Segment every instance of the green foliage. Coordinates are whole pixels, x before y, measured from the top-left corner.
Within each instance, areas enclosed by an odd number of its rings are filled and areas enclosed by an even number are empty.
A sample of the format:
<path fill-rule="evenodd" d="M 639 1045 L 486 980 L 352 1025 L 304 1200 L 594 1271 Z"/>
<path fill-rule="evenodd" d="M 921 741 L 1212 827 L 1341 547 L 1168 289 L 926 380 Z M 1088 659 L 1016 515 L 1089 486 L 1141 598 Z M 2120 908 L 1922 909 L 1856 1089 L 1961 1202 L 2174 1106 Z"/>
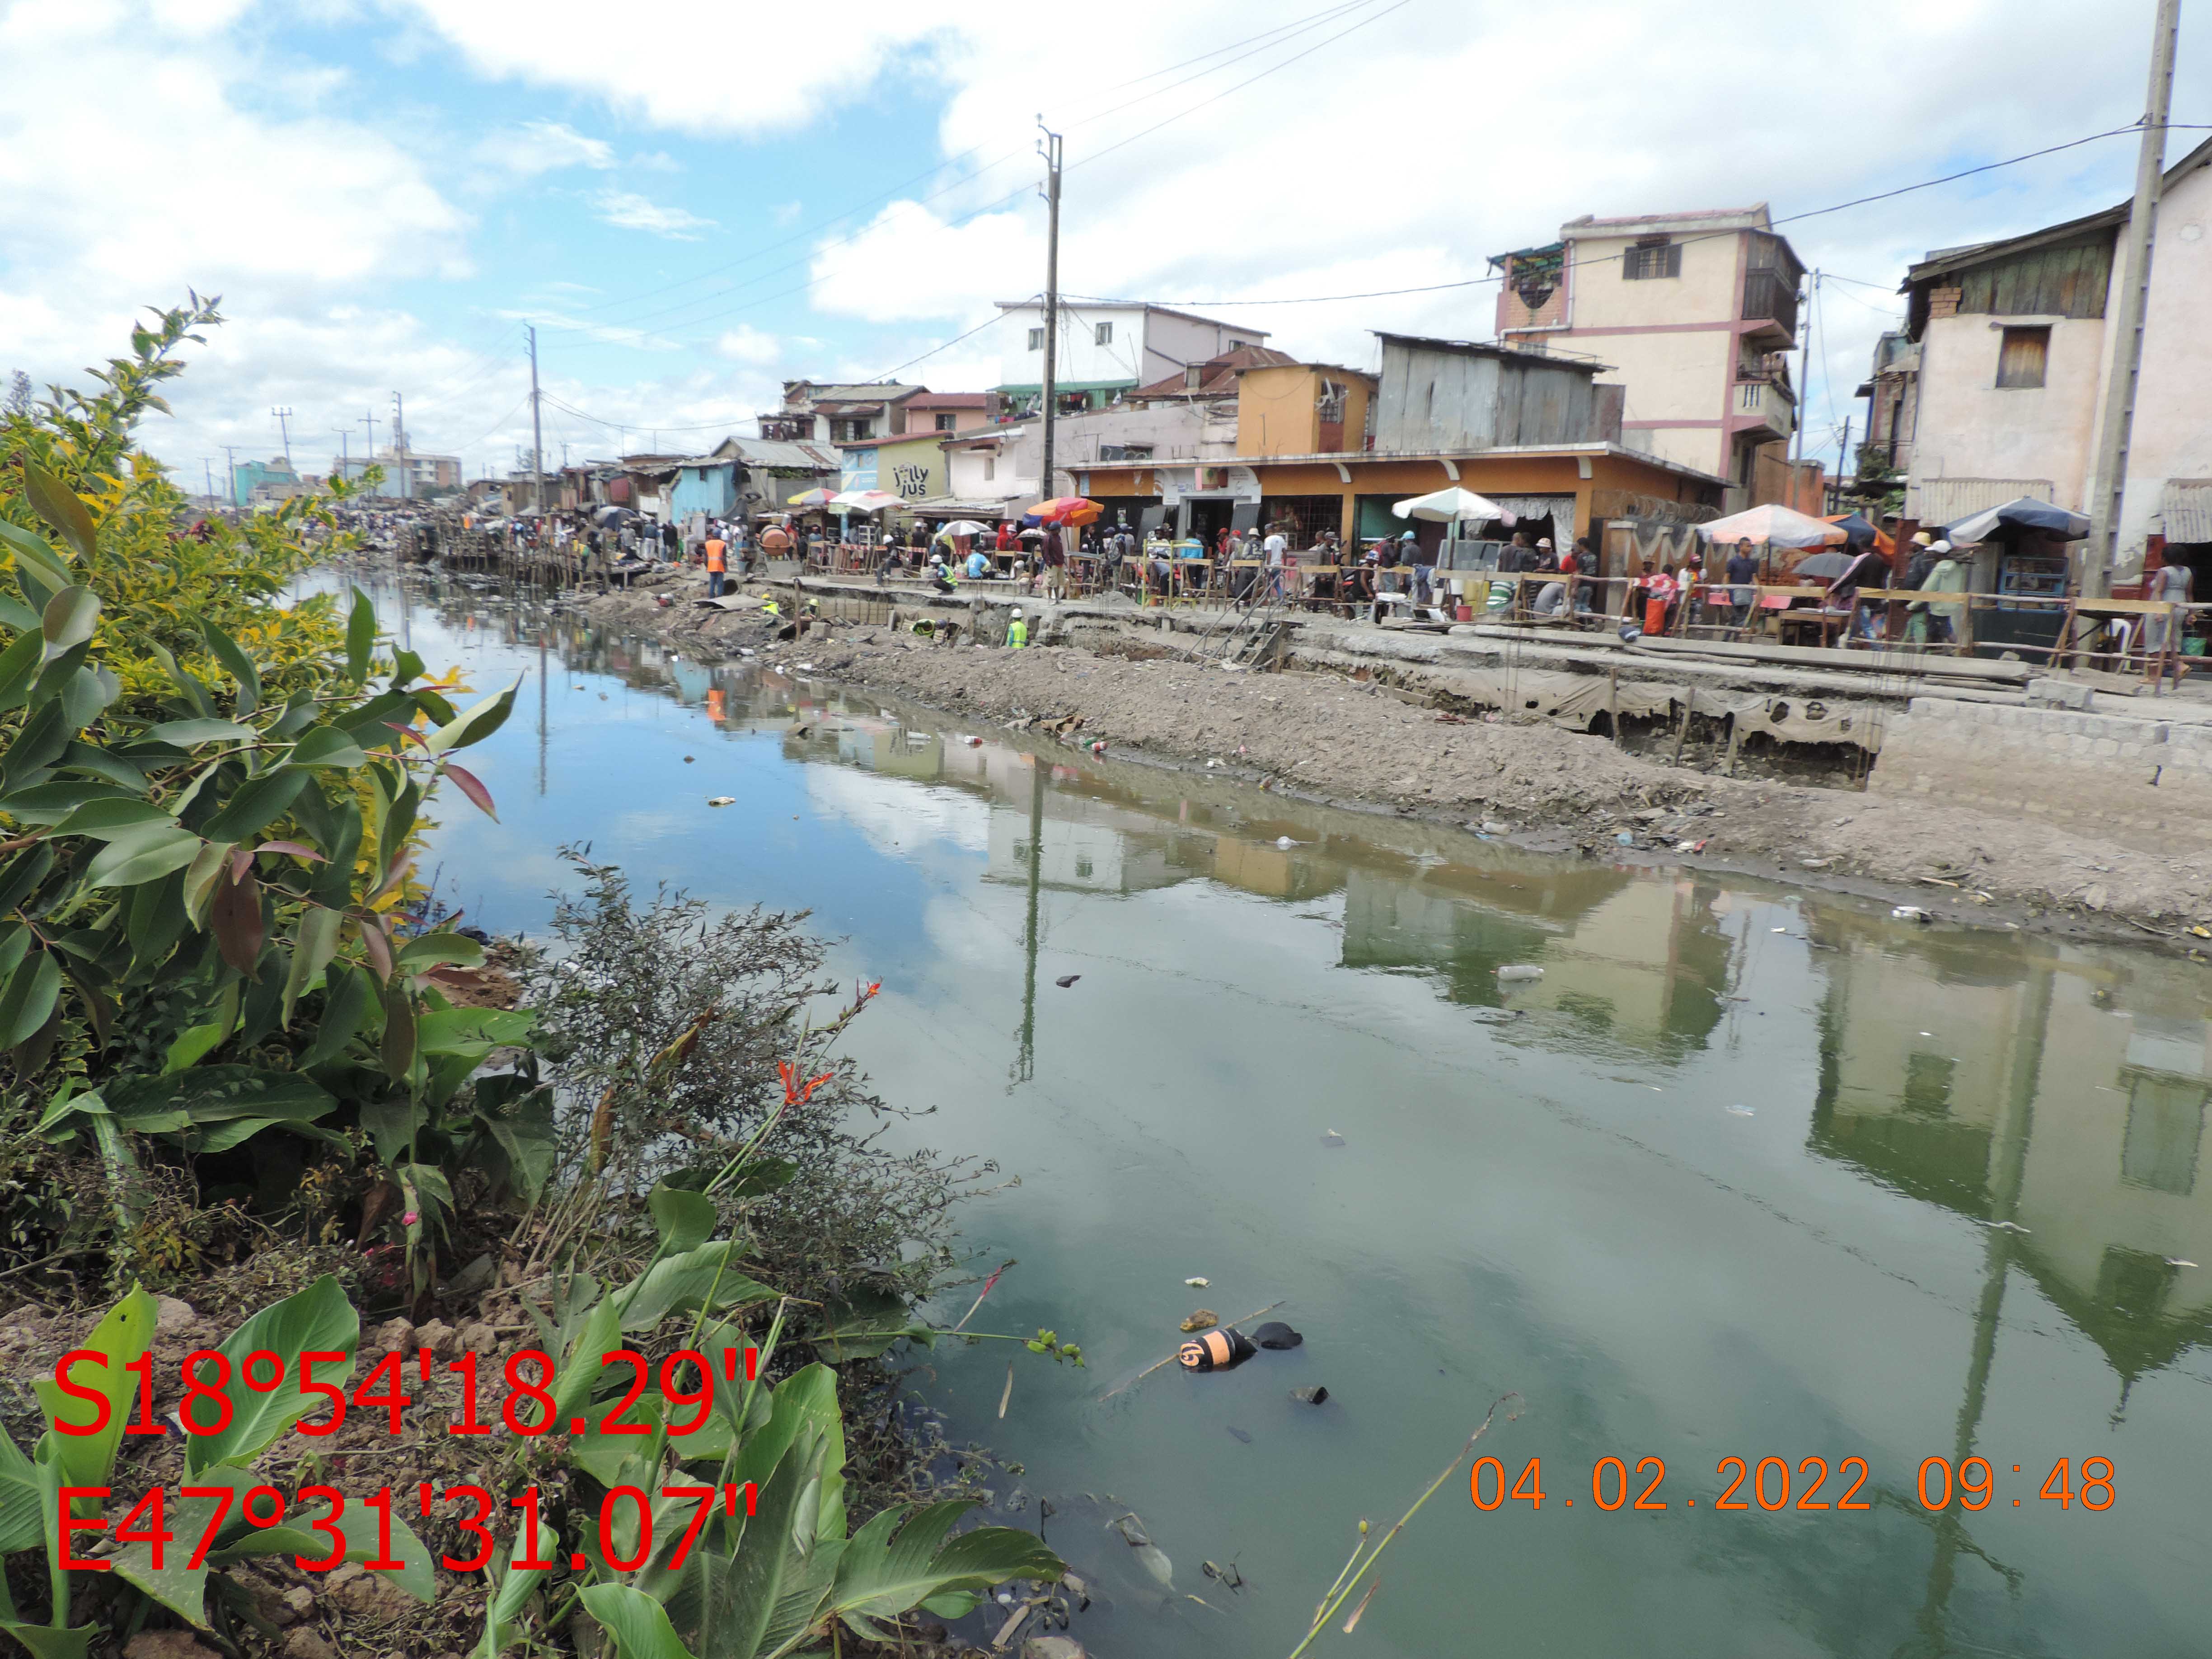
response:
<path fill-rule="evenodd" d="M 106 1399 L 106 1427 L 92 1436 L 63 1434 L 61 1425 L 88 1426 L 99 1419 L 99 1407 L 42 1377 L 36 1385 L 50 1426 L 28 1456 L 0 1434 L 0 1555 L 42 1549 L 47 1559 L 52 1607 L 46 1626 L 25 1622 L 0 1598 L 0 1626 L 34 1655 L 85 1650 L 104 1626 L 70 1626 L 71 1574 L 62 1566 L 58 1530 L 61 1486 L 107 1486 L 114 1476 L 123 1428 L 132 1410 L 138 1378 L 125 1368 L 147 1352 L 155 1328 L 155 1304 L 142 1288 L 133 1287 L 80 1346 L 91 1353 L 74 1363 L 69 1381 Z M 336 1280 L 326 1276 L 301 1292 L 254 1315 L 229 1336 L 220 1350 L 230 1364 L 220 1394 L 229 1404 L 229 1425 L 216 1435 L 187 1437 L 186 1486 L 228 1488 L 236 1498 L 261 1480 L 252 1467 L 283 1432 L 321 1401 L 297 1389 L 304 1352 L 334 1350 L 342 1358 L 314 1362 L 313 1376 L 325 1384 L 341 1384 L 351 1375 L 359 1320 Z M 112 1557 L 115 1577 L 191 1623 L 205 1628 L 210 1575 L 239 1560 L 270 1554 L 325 1556 L 330 1540 L 292 1525 L 254 1528 L 234 1502 L 200 1565 L 191 1565 L 193 1548 L 172 1543 L 157 1567 L 150 1542 L 121 1544 Z M 399 1587 L 424 1602 L 434 1594 L 430 1550 L 396 1513 L 389 1518 L 390 1556 L 384 1556 L 379 1517 L 356 1506 L 336 1519 L 347 1559 L 365 1563 L 385 1558 L 401 1564 L 386 1571 Z M 222 1499 L 179 1496 L 164 1522 L 180 1540 L 199 1540 Z M 241 1361 L 257 1349 L 275 1353 L 283 1382 L 267 1392 L 246 1385 Z M 126 1608 L 113 1622 L 137 1623 Z"/>
<path fill-rule="evenodd" d="M 551 1109 L 531 1076 L 477 1080 L 492 1049 L 527 1039 L 526 1016 L 455 1007 L 448 995 L 482 960 L 481 946 L 447 931 L 405 938 L 394 919 L 412 896 L 412 844 L 453 754 L 495 733 L 513 708 L 514 686 L 456 709 L 454 682 L 431 680 L 410 652 L 379 659 L 374 610 L 356 590 L 343 617 L 329 596 L 283 605 L 283 583 L 311 557 L 301 532 L 326 508 L 309 499 L 237 528 L 218 521 L 184 527 L 184 499 L 131 434 L 216 309 L 197 298 L 133 332 L 131 356 L 112 361 L 91 394 L 67 391 L 0 419 L 0 1103 L 27 1104 L 48 1144 L 98 1149 L 126 1255 L 142 1146 L 171 1158 L 218 1156 L 270 1132 L 345 1146 L 372 1139 L 407 1202 L 409 1263 L 418 1291 L 432 1276 L 457 1164 L 478 1168 L 498 1191 L 530 1198 L 550 1169 Z M 490 811 L 489 797 L 471 777 L 464 793 Z"/>

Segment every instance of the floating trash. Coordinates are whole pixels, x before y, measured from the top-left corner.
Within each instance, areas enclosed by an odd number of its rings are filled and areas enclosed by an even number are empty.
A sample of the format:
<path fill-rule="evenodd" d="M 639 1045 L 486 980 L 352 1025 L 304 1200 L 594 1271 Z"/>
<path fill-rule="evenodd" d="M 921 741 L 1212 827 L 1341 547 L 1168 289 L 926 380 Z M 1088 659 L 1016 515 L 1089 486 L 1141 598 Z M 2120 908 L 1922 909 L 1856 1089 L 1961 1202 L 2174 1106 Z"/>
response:
<path fill-rule="evenodd" d="M 1735 1103 L 1729 1106 L 1727 1109 L 1731 1114 L 1747 1117 L 1755 1115 L 1755 1109 L 1741 1103 Z"/>
<path fill-rule="evenodd" d="M 725 795 L 708 798 L 707 804 L 711 807 L 723 807 L 735 804 L 735 798 Z"/>
<path fill-rule="evenodd" d="M 1249 1339 L 1232 1328 L 1219 1328 L 1205 1332 L 1180 1346 L 1176 1358 L 1185 1369 L 1201 1373 L 1230 1369 L 1251 1358 L 1255 1350 Z"/>
<path fill-rule="evenodd" d="M 1252 1340 L 1258 1347 L 1273 1351 L 1287 1351 L 1303 1346 L 1303 1334 L 1282 1322 L 1270 1321 L 1258 1327 L 1252 1334 Z"/>
<path fill-rule="evenodd" d="M 1346 1138 L 1339 1132 L 1332 1128 L 1326 1131 L 1322 1138 L 1322 1144 L 1326 1147 L 1342 1147 L 1347 1145 Z"/>
<path fill-rule="evenodd" d="M 1892 919 L 1927 924 L 1932 921 L 1933 916 L 1923 908 L 1911 905 L 1900 905 L 1893 908 L 1890 913 Z"/>
<path fill-rule="evenodd" d="M 1291 1389 L 1290 1396 L 1292 1400 L 1303 1403 L 1316 1406 L 1326 1402 L 1329 1397 L 1329 1392 L 1325 1386 L 1314 1385 Z"/>
<path fill-rule="evenodd" d="M 1054 981 L 1058 988 L 1071 988 L 1081 977 L 1081 974 L 1073 974 L 1060 977 Z"/>
<path fill-rule="evenodd" d="M 1225 1425 L 1228 1432 L 1243 1443 L 1252 1443 L 1253 1437 L 1247 1431 L 1235 1425 Z"/>
<path fill-rule="evenodd" d="M 1210 1288 L 1210 1279 L 1194 1276 L 1185 1279 L 1183 1282 L 1187 1287 L 1200 1288 Z"/>
<path fill-rule="evenodd" d="M 1513 982 L 1539 980 L 1544 976 L 1545 969 L 1540 966 L 1530 964 L 1506 964 L 1496 969 L 1496 978 L 1502 982 Z"/>
<path fill-rule="evenodd" d="M 1180 1328 L 1186 1333 L 1195 1333 L 1209 1329 L 1219 1324 L 1218 1315 L 1208 1310 L 1200 1309 L 1181 1322 Z"/>

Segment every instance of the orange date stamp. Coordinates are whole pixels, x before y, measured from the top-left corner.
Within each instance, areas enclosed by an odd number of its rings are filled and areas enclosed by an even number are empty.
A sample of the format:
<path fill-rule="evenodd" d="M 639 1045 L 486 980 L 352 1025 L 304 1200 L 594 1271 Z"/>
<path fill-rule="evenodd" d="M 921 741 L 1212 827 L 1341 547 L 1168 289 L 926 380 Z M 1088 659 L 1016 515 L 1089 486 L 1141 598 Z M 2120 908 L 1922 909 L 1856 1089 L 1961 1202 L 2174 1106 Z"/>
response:
<path fill-rule="evenodd" d="M 1694 1495 L 1667 1492 L 1668 1464 L 1656 1455 L 1629 1462 L 1619 1456 L 1600 1457 L 1589 1468 L 1589 1504 L 1601 1510 L 1650 1512 L 1703 1507 L 1718 1511 L 1871 1512 L 1870 1468 L 1863 1457 L 1847 1456 L 1832 1468 L 1825 1458 L 1812 1456 L 1796 1462 L 1779 1456 L 1723 1458 L 1716 1467 L 1714 1485 Z M 2033 1469 L 2015 1463 L 2006 1474 L 1985 1458 L 1972 1455 L 1957 1462 L 1931 1455 L 1918 1465 L 1915 1493 L 1922 1508 L 1931 1512 L 1958 1509 L 1978 1512 L 2008 1497 L 2010 1507 L 2056 1504 L 2062 1511 L 2076 1504 L 2095 1512 L 2111 1509 L 2116 1500 L 2115 1468 L 2108 1457 L 2058 1458 L 2039 1483 Z M 1530 1457 L 1515 1478 L 1498 1457 L 1480 1458 L 1470 1471 L 1469 1492 L 1475 1509 L 1491 1513 L 1518 1501 L 1540 1512 L 1547 1502 L 1573 1508 L 1576 1497 L 1545 1489 L 1541 1457 Z"/>

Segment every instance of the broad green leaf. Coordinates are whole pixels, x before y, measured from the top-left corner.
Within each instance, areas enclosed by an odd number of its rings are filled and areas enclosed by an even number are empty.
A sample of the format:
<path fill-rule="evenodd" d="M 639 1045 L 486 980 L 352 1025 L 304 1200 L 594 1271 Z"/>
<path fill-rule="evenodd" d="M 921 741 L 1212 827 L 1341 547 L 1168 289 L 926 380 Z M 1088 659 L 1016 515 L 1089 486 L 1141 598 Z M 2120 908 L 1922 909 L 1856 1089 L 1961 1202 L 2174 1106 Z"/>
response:
<path fill-rule="evenodd" d="M 0 760 L 10 788 L 33 781 L 29 775 L 47 767 L 61 757 L 74 735 L 66 722 L 66 714 L 59 700 L 50 700 L 34 709 Z"/>
<path fill-rule="evenodd" d="M 220 1350 L 230 1362 L 230 1380 L 224 1390 L 234 1408 L 230 1421 L 220 1433 L 186 1438 L 187 1473 L 222 1465 L 244 1468 L 322 1401 L 300 1391 L 301 1355 L 305 1351 L 337 1351 L 345 1358 L 314 1363 L 314 1380 L 340 1384 L 350 1376 L 359 1336 L 359 1317 L 334 1277 L 325 1275 L 301 1291 L 253 1315 L 233 1334 Z M 244 1387 L 240 1371 L 246 1354 L 264 1347 L 275 1352 L 286 1368 L 283 1382 L 274 1390 L 264 1394 Z"/>
<path fill-rule="evenodd" d="M 220 1044 L 228 1033 L 228 1025 L 212 1021 L 186 1029 L 173 1040 L 166 1054 L 163 1069 L 164 1075 L 173 1074 L 195 1066 L 204 1055 Z"/>
<path fill-rule="evenodd" d="M 716 1190 L 731 1198 L 760 1197 L 781 1188 L 794 1180 L 799 1169 L 796 1162 L 788 1158 L 754 1157 L 747 1160 L 731 1180 Z"/>
<path fill-rule="evenodd" d="M 235 844 L 225 842 L 206 842 L 186 867 L 181 896 L 187 913 L 195 927 L 205 924 L 207 902 L 215 890 L 216 884 L 227 870 L 228 857 Z"/>
<path fill-rule="evenodd" d="M 696 1249 L 711 1238 L 720 1218 L 714 1201 L 702 1193 L 663 1185 L 655 1186 L 649 1195 L 649 1208 L 669 1255 L 679 1255 Z"/>
<path fill-rule="evenodd" d="M 983 1590 L 1007 1579 L 1057 1580 L 1066 1566 L 1035 1534 L 1006 1528 L 982 1528 L 942 1543 L 947 1530 L 975 1500 L 958 1499 L 923 1506 L 892 1536 L 903 1512 L 891 1509 L 877 1515 L 852 1539 L 841 1556 L 828 1609 L 864 1635 L 875 1635 L 872 1620 L 898 1617 L 928 1599 L 960 1590 Z"/>
<path fill-rule="evenodd" d="M 51 544 L 33 532 L 0 520 L 0 539 L 17 557 L 19 563 L 27 562 L 39 566 L 50 578 L 51 586 L 56 588 L 69 585 L 71 578 L 65 562 Z"/>
<path fill-rule="evenodd" d="M 22 823 L 37 825 L 55 824 L 64 820 L 77 809 L 91 801 L 137 801 L 143 799 L 143 789 L 126 789 L 107 782 L 79 781 L 47 782 L 14 792 L 0 799 L 0 810 Z"/>
<path fill-rule="evenodd" d="M 311 769 L 347 769 L 368 764 L 368 756 L 345 731 L 335 726 L 325 726 L 307 732 L 294 747 L 287 763 L 293 766 Z"/>
<path fill-rule="evenodd" d="M 231 635 L 203 616 L 200 624 L 211 652 L 238 685 L 235 707 L 241 714 L 252 713 L 259 705 L 261 691 L 260 676 L 252 660 Z"/>
<path fill-rule="evenodd" d="M 756 1515 L 745 1519 L 734 1557 L 705 1556 L 702 1561 L 698 1642 L 705 1653 L 751 1658 L 769 1650 L 767 1637 L 787 1589 L 811 1578 L 806 1570 L 818 1541 L 818 1510 L 823 1447 L 819 1435 L 804 1427 L 759 1492 Z M 815 1577 L 817 1608 L 827 1584 Z"/>
<path fill-rule="evenodd" d="M 37 630 L 40 625 L 40 615 L 26 604 L 3 593 L 0 593 L 0 624 L 20 630 Z"/>
<path fill-rule="evenodd" d="M 350 963 L 337 963 L 329 969 L 323 1011 L 313 1042 L 298 1061 L 302 1068 L 312 1068 L 337 1058 L 363 1023 L 374 994 L 368 974 Z"/>
<path fill-rule="evenodd" d="M 175 825 L 173 816 L 151 802 L 106 793 L 76 808 L 52 828 L 57 836 L 82 836 L 110 842 L 126 833 L 155 824 Z M 91 787 L 94 786 L 68 786 L 71 787 Z"/>
<path fill-rule="evenodd" d="M 522 677 L 518 675 L 515 681 L 502 691 L 482 700 L 427 736 L 426 746 L 434 754 L 469 746 L 489 737 L 505 722 L 511 712 Z"/>
<path fill-rule="evenodd" d="M 246 781 L 216 815 L 201 827 L 210 840 L 240 841 L 261 831 L 288 811 L 307 781 L 307 772 L 300 769 L 278 769 Z"/>
<path fill-rule="evenodd" d="M 142 1541 L 122 1544 L 111 1557 L 114 1571 L 195 1626 L 206 1629 L 205 1595 L 210 1566 L 205 1559 L 197 1570 L 188 1565 L 222 1500 L 217 1498 L 184 1496 L 179 1489 L 165 1493 L 163 1527 L 176 1535 L 164 1548 L 162 1567 L 154 1567 L 152 1545 Z M 211 1469 L 185 1484 L 199 1486 L 226 1486 L 232 1492 L 228 1511 L 232 1517 L 238 1516 L 240 1499 L 260 1480 L 258 1475 L 243 1469 Z"/>
<path fill-rule="evenodd" d="M 115 834 L 86 870 L 85 881 L 88 887 L 128 887 L 163 876 L 189 865 L 201 854 L 203 838 L 171 823 L 150 823 Z"/>
<path fill-rule="evenodd" d="M 45 1535 L 40 1505 L 43 1488 L 36 1468 L 9 1437 L 0 1432 L 0 1556 L 40 1547 Z"/>
<path fill-rule="evenodd" d="M 137 1376 L 123 1368 L 146 1352 L 155 1329 L 156 1313 L 154 1299 L 136 1285 L 78 1346 L 99 1353 L 106 1363 L 87 1358 L 71 1367 L 70 1382 L 103 1395 L 108 1405 L 106 1425 L 89 1436 L 51 1436 L 64 1486 L 107 1485 L 137 1389 Z M 49 1423 L 88 1425 L 98 1420 L 100 1411 L 94 1403 L 64 1393 L 50 1372 L 33 1379 L 33 1386 Z"/>
<path fill-rule="evenodd" d="M 166 722 L 151 726 L 146 733 L 147 738 L 187 749 L 208 742 L 252 742 L 259 736 L 252 727 L 221 719 L 204 718 Z"/>
<path fill-rule="evenodd" d="M 624 1347 L 613 1300 L 605 1299 L 594 1305 L 568 1351 L 563 1354 L 551 1389 L 554 1402 L 550 1419 L 557 1425 L 564 1425 L 577 1416 L 586 1416 L 595 1428 L 601 1413 L 588 1413 L 593 1387 L 603 1376 L 605 1356 Z"/>
<path fill-rule="evenodd" d="M 518 1623 L 532 1594 L 550 1570 L 550 1566 L 518 1569 L 514 1564 L 521 1541 L 519 1536 L 494 1575 L 494 1590 L 486 1608 L 484 1632 L 472 1659 L 495 1659 L 517 1638 Z M 534 1559 L 551 1563 L 560 1540 L 555 1529 L 540 1522 L 535 1548 L 530 1553 Z"/>
<path fill-rule="evenodd" d="M 493 1047 L 520 1044 L 526 1041 L 535 1022 L 531 1012 L 471 1008 L 454 1008 L 422 1012 L 416 1021 L 417 1052 L 424 1056 L 463 1055 L 472 1061 L 457 1081 L 461 1080 L 489 1055 Z"/>
<path fill-rule="evenodd" d="M 352 602 L 347 623 L 347 678 L 358 684 L 365 680 L 369 667 L 375 634 L 374 608 L 366 594 L 357 586 L 352 590 Z"/>
<path fill-rule="evenodd" d="M 50 660 L 73 647 L 92 640 L 101 604 L 91 587 L 73 585 L 57 594 L 45 608 L 41 619 L 45 656 Z"/>
<path fill-rule="evenodd" d="M 614 1642 L 619 1659 L 694 1659 L 693 1654 L 677 1636 L 660 1602 L 623 1583 L 598 1583 L 584 1589 L 580 1596 L 585 1609 Z"/>
<path fill-rule="evenodd" d="M 173 1073 L 127 1078 L 106 1084 L 101 1091 L 110 1109 L 126 1121 L 148 1115 L 182 1111 L 189 1123 L 204 1126 L 248 1116 L 306 1123 L 320 1118 L 337 1108 L 335 1097 L 301 1073 L 258 1068 L 240 1063 L 196 1066 Z"/>
<path fill-rule="evenodd" d="M 107 750 L 72 739 L 58 766 L 63 771 L 87 774 L 142 795 L 148 789 L 148 781 L 143 772 L 128 761 Z"/>
<path fill-rule="evenodd" d="M 34 510 L 88 563 L 96 556 L 96 535 L 94 524 L 83 501 L 63 481 L 26 457 L 21 464 L 26 495 Z"/>
<path fill-rule="evenodd" d="M 512 1110 L 480 1110 L 486 1129 L 507 1159 L 506 1188 L 526 1202 L 535 1202 L 556 1162 L 558 1148 L 550 1089 L 535 1090 Z M 495 1182 L 501 1177 L 495 1167 L 489 1170 Z"/>
<path fill-rule="evenodd" d="M 470 967 L 480 965 L 484 958 L 484 947 L 477 941 L 453 932 L 441 930 L 416 936 L 400 945 L 394 957 L 397 968 L 401 973 L 417 974 L 443 963 Z"/>
<path fill-rule="evenodd" d="M 769 1419 L 748 1436 L 728 1479 L 740 1484 L 749 1480 L 764 1484 L 786 1451 L 807 1431 L 821 1436 L 824 1449 L 818 1535 L 824 1539 L 844 1540 L 847 1524 L 844 1495 L 846 1449 L 837 1397 L 836 1372 L 818 1362 L 801 1369 L 774 1388 Z"/>
<path fill-rule="evenodd" d="M 42 633 L 35 627 L 18 637 L 4 652 L 0 652 L 0 711 L 19 707 L 25 702 L 44 662 L 44 641 Z"/>
<path fill-rule="evenodd" d="M 52 951 L 42 950 L 21 963 L 9 976 L 4 989 L 0 989 L 0 1049 L 12 1048 L 34 1036 L 52 1014 L 59 994 L 62 975 L 59 963 Z"/>
<path fill-rule="evenodd" d="M 280 1024 L 288 1030 L 296 1000 L 312 987 L 335 955 L 344 919 L 337 911 L 310 906 L 301 919 L 284 993 Z"/>
<path fill-rule="evenodd" d="M 693 1312 L 706 1305 L 709 1313 L 722 1313 L 732 1308 L 775 1299 L 777 1292 L 750 1279 L 734 1266 L 739 1246 L 728 1240 L 666 1257 L 654 1265 L 633 1287 L 622 1312 L 622 1329 L 632 1333 L 650 1330 L 672 1311 Z"/>
<path fill-rule="evenodd" d="M 331 1541 L 326 1534 L 287 1524 L 264 1529 L 247 1529 L 210 1552 L 210 1564 L 224 1567 L 240 1560 L 274 1555 L 323 1559 L 331 1553 Z M 375 1569 L 420 1603 L 429 1604 L 437 1594 L 434 1553 L 401 1516 L 398 1501 L 395 1501 L 389 1527 L 389 1557 L 403 1564 L 398 1571 Z M 346 1544 L 344 1559 L 362 1564 L 380 1558 L 384 1516 L 350 1497 L 334 1524 Z M 306 1513 L 320 1521 L 328 1505 L 311 1505 Z"/>

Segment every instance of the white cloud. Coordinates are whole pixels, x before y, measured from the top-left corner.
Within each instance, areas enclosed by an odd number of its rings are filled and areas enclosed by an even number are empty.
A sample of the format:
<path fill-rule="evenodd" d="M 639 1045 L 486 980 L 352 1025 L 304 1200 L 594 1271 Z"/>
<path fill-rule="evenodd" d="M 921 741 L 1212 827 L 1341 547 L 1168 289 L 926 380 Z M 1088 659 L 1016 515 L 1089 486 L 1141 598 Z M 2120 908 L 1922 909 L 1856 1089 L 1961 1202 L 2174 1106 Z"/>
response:
<path fill-rule="evenodd" d="M 600 99 L 622 116 L 672 131 L 707 135 L 768 132 L 805 124 L 835 105 L 841 95 L 860 94 L 887 70 L 927 66 L 927 44 L 946 29 L 957 9 L 939 0 L 848 0 L 830 19 L 805 8 L 760 4 L 702 7 L 692 0 L 632 0 L 612 25 L 620 38 L 603 50 L 579 50 L 576 42 L 605 39 L 611 26 L 609 10 L 593 0 L 472 0 L 463 5 L 404 0 L 422 26 L 441 34 L 480 77 L 582 93 Z M 671 52 L 684 64 L 739 66 L 708 79 L 671 70 Z"/>
<path fill-rule="evenodd" d="M 605 222 L 623 228 L 641 230 L 673 240 L 697 240 L 701 231 L 713 228 L 714 221 L 693 215 L 686 210 L 658 204 L 638 194 L 610 189 L 594 198 L 595 216 Z"/>
<path fill-rule="evenodd" d="M 488 135 L 476 148 L 475 157 L 481 163 L 514 178 L 532 178 L 549 172 L 579 167 L 599 170 L 611 169 L 617 164 L 613 150 L 606 142 L 587 137 L 561 123 L 535 119 Z"/>
<path fill-rule="evenodd" d="M 902 200 L 888 205 L 850 238 L 821 244 L 811 263 L 813 304 L 821 310 L 881 322 L 959 317 L 978 313 L 994 298 L 1007 298 L 1010 284 L 1026 293 L 1031 285 L 1010 272 L 1042 271 L 1045 244 L 1041 227 L 1014 213 L 990 213 L 953 225 L 922 204 Z"/>
<path fill-rule="evenodd" d="M 740 325 L 722 333 L 715 344 L 715 350 L 723 357 L 753 367 L 764 367 L 776 362 L 783 351 L 781 343 L 774 335 L 762 332 L 747 325 Z"/>

